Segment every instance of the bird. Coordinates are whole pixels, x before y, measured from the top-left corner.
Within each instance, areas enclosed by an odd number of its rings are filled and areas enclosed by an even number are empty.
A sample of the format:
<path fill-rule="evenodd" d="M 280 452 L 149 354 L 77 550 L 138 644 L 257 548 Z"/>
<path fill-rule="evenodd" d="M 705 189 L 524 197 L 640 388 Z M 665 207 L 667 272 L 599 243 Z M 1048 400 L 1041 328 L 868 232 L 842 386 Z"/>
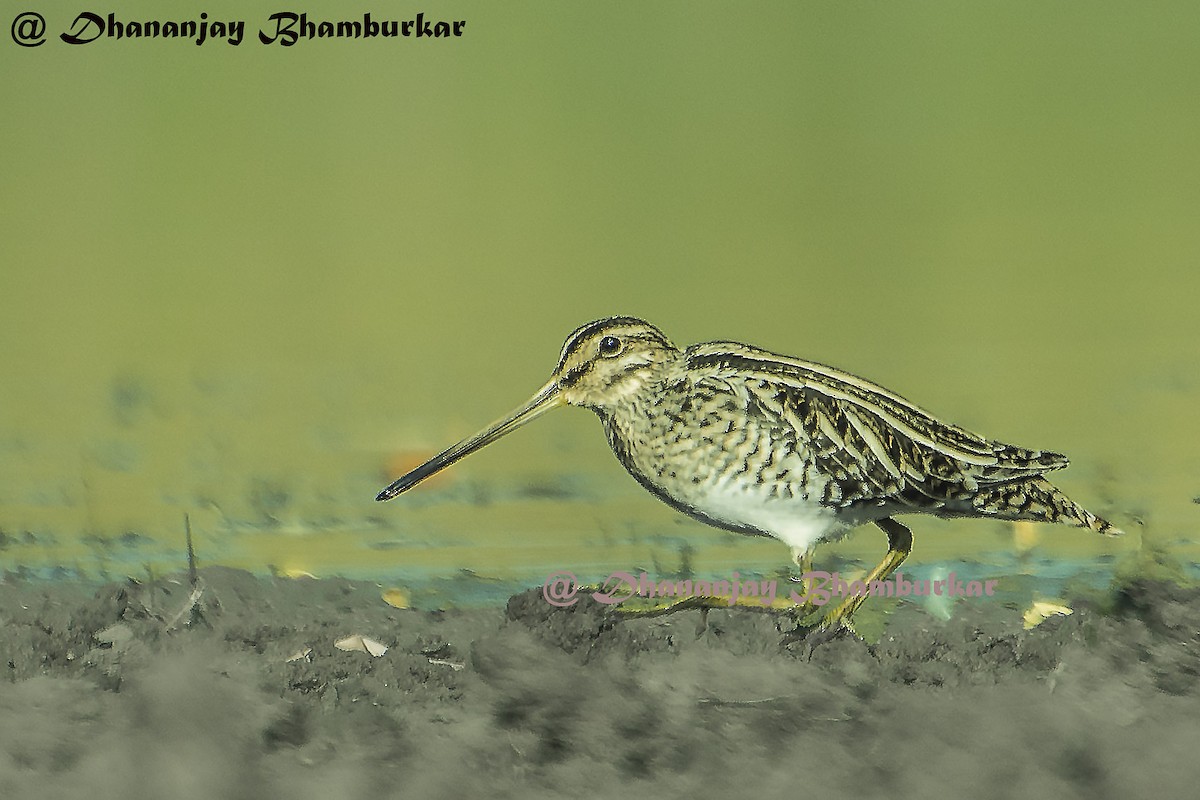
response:
<path fill-rule="evenodd" d="M 890 577 L 912 551 L 912 531 L 894 517 L 905 514 L 1061 523 L 1115 537 L 1122 531 L 1070 499 L 1043 476 L 1069 466 L 1066 455 L 1021 447 L 984 437 L 940 419 L 884 387 L 837 368 L 730 341 L 714 341 L 678 348 L 658 327 L 632 316 L 613 316 L 584 324 L 568 335 L 550 378 L 524 405 L 396 479 L 375 497 L 388 501 L 463 458 L 561 405 L 590 409 L 599 417 L 614 455 L 635 480 L 659 500 L 700 522 L 739 534 L 772 537 L 787 545 L 802 576 L 810 575 L 816 545 L 839 540 L 858 527 L 872 522 L 886 534 L 889 550 L 863 580 L 864 586 Z M 827 638 L 852 629 L 850 618 L 866 596 L 860 593 L 846 598 L 816 626 Z"/>

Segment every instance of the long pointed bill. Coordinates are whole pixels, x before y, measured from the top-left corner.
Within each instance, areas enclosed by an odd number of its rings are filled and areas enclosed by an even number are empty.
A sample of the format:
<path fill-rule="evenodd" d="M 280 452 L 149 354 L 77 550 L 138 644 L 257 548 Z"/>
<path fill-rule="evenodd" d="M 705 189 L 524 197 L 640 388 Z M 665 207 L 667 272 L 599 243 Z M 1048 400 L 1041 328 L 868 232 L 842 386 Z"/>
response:
<path fill-rule="evenodd" d="M 417 484 L 475 451 L 533 420 L 547 411 L 564 404 L 557 381 L 552 379 L 539 390 L 525 405 L 473 436 L 449 448 L 396 480 L 377 495 L 376 501 L 389 500 L 411 488 Z"/>

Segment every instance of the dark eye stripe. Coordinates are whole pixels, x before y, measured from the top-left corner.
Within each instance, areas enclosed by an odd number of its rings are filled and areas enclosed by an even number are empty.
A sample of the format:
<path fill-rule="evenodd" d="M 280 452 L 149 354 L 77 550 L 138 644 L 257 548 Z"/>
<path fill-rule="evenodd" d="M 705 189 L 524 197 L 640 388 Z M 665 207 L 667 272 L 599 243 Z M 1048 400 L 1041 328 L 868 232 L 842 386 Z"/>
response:
<path fill-rule="evenodd" d="M 589 361 L 568 371 L 563 376 L 560 380 L 560 385 L 564 387 L 568 387 L 572 386 L 592 368 L 594 362 Z"/>
<path fill-rule="evenodd" d="M 626 366 L 621 370 L 611 376 L 605 384 L 606 388 L 614 384 L 625 379 L 630 374 L 644 369 L 647 365 L 643 362 L 637 362 Z"/>

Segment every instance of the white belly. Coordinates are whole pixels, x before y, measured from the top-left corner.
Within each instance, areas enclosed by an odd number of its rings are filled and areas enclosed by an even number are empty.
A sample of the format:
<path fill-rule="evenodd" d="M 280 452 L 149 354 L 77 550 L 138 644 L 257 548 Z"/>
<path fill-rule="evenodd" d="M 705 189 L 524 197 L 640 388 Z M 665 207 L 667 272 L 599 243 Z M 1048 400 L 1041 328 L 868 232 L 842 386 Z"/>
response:
<path fill-rule="evenodd" d="M 840 519 L 830 510 L 810 500 L 773 497 L 767 487 L 757 485 L 747 486 L 735 481 L 716 481 L 696 487 L 696 494 L 688 501 L 708 516 L 735 527 L 752 527 L 782 541 L 794 550 L 808 551 L 818 542 L 839 538 L 852 526 L 844 519 Z"/>

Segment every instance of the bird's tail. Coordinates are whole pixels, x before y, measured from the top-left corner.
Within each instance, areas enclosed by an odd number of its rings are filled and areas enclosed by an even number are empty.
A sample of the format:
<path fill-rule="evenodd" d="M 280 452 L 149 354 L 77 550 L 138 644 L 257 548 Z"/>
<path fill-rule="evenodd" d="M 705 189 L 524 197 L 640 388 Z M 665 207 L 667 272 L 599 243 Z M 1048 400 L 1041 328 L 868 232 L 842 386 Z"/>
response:
<path fill-rule="evenodd" d="M 977 494 L 971 501 L 979 513 L 1004 519 L 1040 521 L 1066 524 L 1093 530 L 1102 535 L 1111 536 L 1123 535 L 1123 531 L 1077 504 L 1045 479 L 1038 477 L 1031 480 L 999 484 Z"/>

